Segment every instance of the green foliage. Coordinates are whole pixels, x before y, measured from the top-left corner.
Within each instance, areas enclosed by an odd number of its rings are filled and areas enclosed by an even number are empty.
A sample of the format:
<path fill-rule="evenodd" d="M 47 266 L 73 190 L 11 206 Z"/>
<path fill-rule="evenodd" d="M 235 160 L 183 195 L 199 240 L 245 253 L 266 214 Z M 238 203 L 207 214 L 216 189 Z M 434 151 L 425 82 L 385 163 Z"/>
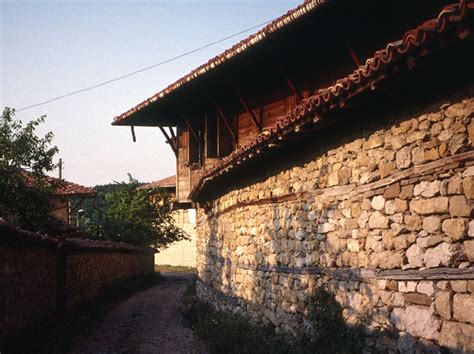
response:
<path fill-rule="evenodd" d="M 205 341 L 210 353 L 233 353 L 237 354 L 244 353 L 291 353 L 291 347 L 275 334 L 274 328 L 255 325 L 251 323 L 243 317 L 237 314 L 233 314 L 216 311 L 209 305 L 198 300 L 195 293 L 195 284 L 191 284 L 188 288 L 183 298 L 182 312 L 185 319 L 197 336 Z"/>
<path fill-rule="evenodd" d="M 318 288 L 314 294 L 309 300 L 309 315 L 307 319 L 310 325 L 306 332 L 292 343 L 288 343 L 281 337 L 276 335 L 273 327 L 265 327 L 253 324 L 240 315 L 216 311 L 209 305 L 200 301 L 196 296 L 195 283 L 188 287 L 182 301 L 183 316 L 199 338 L 206 341 L 211 353 L 296 353 L 300 354 L 325 353 L 362 353 L 364 346 L 364 332 L 361 326 L 350 327 L 346 324 L 342 315 L 342 308 L 337 302 L 333 294 L 324 287 Z"/>
<path fill-rule="evenodd" d="M 299 350 L 303 353 L 361 353 L 364 346 L 364 332 L 362 326 L 350 326 L 346 324 L 342 315 L 342 309 L 340 305 L 336 300 L 334 295 L 324 286 L 318 288 L 310 299 L 308 305 L 309 313 L 308 320 L 310 324 L 310 331 L 302 336 L 299 345 Z"/>
<path fill-rule="evenodd" d="M 58 151 L 56 146 L 51 146 L 53 135 L 50 131 L 42 137 L 36 136 L 36 128 L 44 121 L 45 115 L 24 125 L 21 121 L 14 119 L 14 109 L 4 108 L 0 122 L 0 216 L 24 228 L 36 230 L 40 229 L 49 223 L 49 214 L 51 209 L 50 198 L 53 192 L 59 186 L 54 182 L 49 181 L 44 172 L 54 170 L 53 158 Z"/>
<path fill-rule="evenodd" d="M 143 247 L 152 246 L 157 249 L 163 248 L 176 241 L 186 239 L 186 234 L 179 228 L 174 225 L 171 207 L 171 197 L 166 191 L 158 189 L 139 189 L 140 183 L 129 175 L 129 183 L 118 183 L 119 187 L 114 191 L 105 195 L 107 207 L 98 223 L 86 219 L 84 224 L 92 238 L 125 242 Z"/>

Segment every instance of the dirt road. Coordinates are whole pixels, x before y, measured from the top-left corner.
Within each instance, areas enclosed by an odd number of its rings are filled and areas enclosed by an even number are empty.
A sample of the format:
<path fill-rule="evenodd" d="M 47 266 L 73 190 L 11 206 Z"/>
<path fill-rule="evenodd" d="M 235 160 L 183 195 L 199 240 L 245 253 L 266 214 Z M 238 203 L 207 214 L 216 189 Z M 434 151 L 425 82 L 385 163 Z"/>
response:
<path fill-rule="evenodd" d="M 135 294 L 108 313 L 103 323 L 89 333 L 85 333 L 72 345 L 72 353 L 201 353 L 205 351 L 196 349 L 195 341 L 191 329 L 184 326 L 182 317 L 179 311 L 179 305 L 181 297 L 192 278 L 192 274 L 184 273 L 163 273 L 165 280 L 150 289 Z"/>

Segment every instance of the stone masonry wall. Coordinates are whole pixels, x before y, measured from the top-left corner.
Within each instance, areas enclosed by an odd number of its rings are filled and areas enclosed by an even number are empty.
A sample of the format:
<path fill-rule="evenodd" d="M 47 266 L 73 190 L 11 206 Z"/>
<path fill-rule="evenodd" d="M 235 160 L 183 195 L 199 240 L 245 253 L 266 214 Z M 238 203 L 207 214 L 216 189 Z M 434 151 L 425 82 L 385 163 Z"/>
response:
<path fill-rule="evenodd" d="M 118 279 L 153 272 L 153 251 L 142 249 L 121 243 L 70 239 L 62 241 L 45 235 L 24 231 L 0 220 L 0 346 L 3 339 L 21 334 L 26 328 L 39 324 L 44 320 L 52 317 L 58 312 L 71 309 L 78 304 L 92 298 L 105 286 Z"/>
<path fill-rule="evenodd" d="M 457 351 L 474 352 L 474 222 L 472 218 L 474 193 L 474 97 L 471 90 L 468 96 L 448 104 L 438 102 L 421 113 L 401 117 L 388 126 L 373 130 L 363 137 L 336 141 L 308 162 L 284 169 L 269 177 L 225 194 L 213 201 L 200 206 L 198 211 L 197 240 L 198 295 L 222 309 L 240 312 L 254 321 L 274 324 L 277 331 L 296 336 L 305 320 L 307 300 L 316 287 L 326 284 L 333 292 L 344 309 L 344 316 L 349 323 L 363 321 L 368 331 L 367 348 L 376 351 L 426 352 L 430 347 L 443 346 Z M 382 331 L 393 335 L 376 336 Z"/>

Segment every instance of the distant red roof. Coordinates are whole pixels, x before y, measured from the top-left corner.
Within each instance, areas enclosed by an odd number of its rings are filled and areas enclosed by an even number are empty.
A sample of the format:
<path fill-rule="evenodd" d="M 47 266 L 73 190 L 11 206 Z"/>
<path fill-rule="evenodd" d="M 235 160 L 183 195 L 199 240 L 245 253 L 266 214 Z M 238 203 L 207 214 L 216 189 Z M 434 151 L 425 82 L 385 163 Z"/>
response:
<path fill-rule="evenodd" d="M 92 196 L 96 195 L 96 191 L 92 188 L 83 186 L 75 183 L 59 179 L 51 176 L 47 176 L 48 182 L 53 183 L 57 183 L 61 185 L 56 189 L 54 196 L 64 196 L 64 197 L 68 196 L 72 197 L 73 196 Z M 25 176 L 27 181 L 26 180 L 27 185 L 32 186 L 35 184 L 34 180 L 32 176 L 28 171 L 23 171 Z"/>
<path fill-rule="evenodd" d="M 92 188 L 83 186 L 75 183 L 62 180 L 62 186 L 57 189 L 55 193 L 55 195 L 60 196 L 92 196 L 96 195 L 96 191 Z M 52 181 L 53 180 L 57 180 L 59 179 L 52 177 L 47 178 Z"/>
<path fill-rule="evenodd" d="M 146 184 L 140 187 L 140 189 L 164 188 L 175 188 L 176 186 L 176 175 L 172 175 L 163 179 Z"/>

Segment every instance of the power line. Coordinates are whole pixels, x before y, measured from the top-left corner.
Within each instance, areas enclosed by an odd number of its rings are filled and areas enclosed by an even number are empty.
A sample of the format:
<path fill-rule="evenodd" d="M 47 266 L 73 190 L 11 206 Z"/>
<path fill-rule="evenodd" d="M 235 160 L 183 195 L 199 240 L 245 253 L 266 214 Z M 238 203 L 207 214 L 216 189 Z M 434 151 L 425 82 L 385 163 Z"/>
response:
<path fill-rule="evenodd" d="M 245 33 L 250 31 L 264 26 L 273 20 L 269 20 L 236 33 L 230 35 L 220 39 L 197 48 L 157 63 L 152 65 L 118 77 L 83 88 L 51 99 L 24 107 L 16 110 L 18 112 L 30 109 L 31 108 L 40 106 L 75 95 L 81 93 L 95 89 L 109 84 L 114 82 L 119 81 L 138 74 L 155 68 L 162 65 L 166 64 L 197 52 L 207 48 L 223 42 L 227 40 Z"/>

